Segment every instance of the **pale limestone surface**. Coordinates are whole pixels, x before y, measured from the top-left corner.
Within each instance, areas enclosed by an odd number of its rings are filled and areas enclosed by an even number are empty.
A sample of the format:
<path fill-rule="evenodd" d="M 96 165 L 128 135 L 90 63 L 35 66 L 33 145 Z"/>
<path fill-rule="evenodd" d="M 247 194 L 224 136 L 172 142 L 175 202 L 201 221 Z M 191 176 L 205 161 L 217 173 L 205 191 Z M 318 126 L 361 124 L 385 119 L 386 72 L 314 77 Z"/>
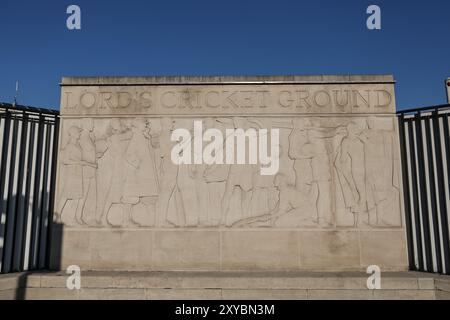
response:
<path fill-rule="evenodd" d="M 81 272 L 81 290 L 68 290 L 66 283 L 69 275 L 64 272 L 22 273 L 11 275 L 0 275 L 0 300 L 11 299 L 84 299 L 106 300 L 127 299 L 188 299 L 261 300 L 268 299 L 281 300 L 354 299 L 358 300 L 389 299 L 409 299 L 429 300 L 450 298 L 450 280 L 448 276 L 440 276 L 427 273 L 405 272 L 386 272 L 382 274 L 380 289 L 370 291 L 367 287 L 367 274 L 363 272 L 200 272 L 96 272 Z"/>
<path fill-rule="evenodd" d="M 227 271 L 360 270 L 370 265 L 378 265 L 384 270 L 403 270 L 407 269 L 406 246 L 402 216 L 399 150 L 395 106 L 394 82 L 392 76 L 296 76 L 292 77 L 162 77 L 140 78 L 64 78 L 62 82 L 60 142 L 55 220 L 62 226 L 55 228 L 55 237 L 61 239 L 59 248 L 54 248 L 53 265 L 62 268 L 74 264 L 85 270 L 184 271 Z M 176 165 L 171 162 L 170 153 L 174 142 L 170 141 L 171 132 L 177 128 L 191 129 L 193 120 L 202 120 L 206 127 L 223 130 L 237 128 L 280 129 L 280 170 L 276 176 L 261 176 L 256 165 Z"/>

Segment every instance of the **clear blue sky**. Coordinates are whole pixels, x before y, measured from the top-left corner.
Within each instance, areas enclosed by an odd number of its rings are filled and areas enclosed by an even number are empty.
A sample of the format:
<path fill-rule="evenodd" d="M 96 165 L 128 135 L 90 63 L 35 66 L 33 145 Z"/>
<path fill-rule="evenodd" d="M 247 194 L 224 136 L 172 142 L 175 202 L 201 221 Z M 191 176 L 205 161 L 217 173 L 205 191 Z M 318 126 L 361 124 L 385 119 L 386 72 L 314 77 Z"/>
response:
<path fill-rule="evenodd" d="M 59 108 L 59 83 L 62 76 L 151 75 L 239 75 L 334 74 L 394 74 L 397 81 L 397 103 L 399 109 L 445 103 L 444 79 L 450 75 L 450 0 L 409 1 L 401 0 L 290 0 L 179 0 L 70 0 L 0 0 L 0 101 L 9 102 L 13 100 L 16 79 L 21 81 L 19 103 L 33 106 Z M 66 27 L 66 7 L 71 4 L 80 5 L 82 12 L 82 31 L 69 31 Z M 382 31 L 369 31 L 366 27 L 366 8 L 371 4 L 378 4 L 382 10 Z"/>

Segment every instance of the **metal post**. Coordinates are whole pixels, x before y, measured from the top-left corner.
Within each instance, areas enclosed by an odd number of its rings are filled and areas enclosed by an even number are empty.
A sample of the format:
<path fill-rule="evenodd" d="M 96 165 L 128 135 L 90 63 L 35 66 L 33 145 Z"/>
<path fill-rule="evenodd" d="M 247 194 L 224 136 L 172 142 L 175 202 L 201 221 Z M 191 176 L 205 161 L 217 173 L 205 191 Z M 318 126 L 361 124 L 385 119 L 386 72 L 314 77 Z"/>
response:
<path fill-rule="evenodd" d="M 11 268 L 11 258 L 12 242 L 14 238 L 12 232 L 14 229 L 14 217 L 16 213 L 14 207 L 10 208 L 16 203 L 12 200 L 14 196 L 14 186 L 15 174 L 17 151 L 17 143 L 18 125 L 19 121 L 12 116 L 13 124 L 12 135 L 9 164 L 8 189 L 8 194 L 6 204 L 6 217 L 4 229 L 4 239 L 3 252 L 2 263 L 3 271 L 6 273 L 10 272 Z"/>
<path fill-rule="evenodd" d="M 28 123 L 28 119 L 26 114 L 23 110 L 22 115 L 22 120 L 21 133 L 20 146 L 19 165 L 17 179 L 17 190 L 15 206 L 15 211 L 13 214 L 13 233 L 14 233 L 12 245 L 12 270 L 17 272 L 21 271 L 18 257 L 17 253 L 21 251 L 16 248 L 20 247 L 20 243 L 21 237 L 20 233 L 22 226 L 25 222 L 23 219 L 23 210 L 18 210 L 24 206 L 22 204 L 26 201 L 22 197 L 22 193 L 24 182 L 25 157 L 27 146 Z M 22 215 L 19 217 L 20 211 L 22 211 Z"/>
<path fill-rule="evenodd" d="M 417 113 L 415 117 L 416 141 L 418 160 L 419 185 L 420 189 L 420 198 L 422 221 L 423 232 L 424 240 L 425 258 L 426 270 L 432 272 L 433 270 L 433 266 L 431 245 L 430 228 L 429 220 L 428 203 L 426 185 L 425 173 L 424 156 L 423 144 L 422 127 L 422 118 L 420 113 Z"/>
<path fill-rule="evenodd" d="M 43 115 L 39 114 L 38 132 L 37 141 L 36 157 L 34 189 L 33 203 L 32 220 L 31 234 L 30 257 L 30 269 L 35 269 L 38 265 L 38 255 L 37 257 L 38 250 L 37 246 L 39 245 L 39 231 L 40 223 L 39 219 L 40 207 L 40 195 L 41 177 L 43 136 L 44 130 L 44 124 Z"/>
<path fill-rule="evenodd" d="M 413 126 L 413 121 L 409 119 L 408 124 L 408 131 L 409 139 L 410 147 L 409 145 L 410 156 L 411 172 L 413 196 L 414 212 L 415 231 L 417 248 L 418 265 L 418 269 L 422 271 L 424 270 L 424 264 L 422 242 L 422 235 L 420 218 L 419 213 L 419 205 L 417 185 L 416 168 L 416 160 L 414 139 Z"/>
<path fill-rule="evenodd" d="M 439 204 L 441 225 L 442 241 L 443 242 L 444 262 L 445 273 L 450 275 L 450 245 L 448 221 L 448 216 L 446 199 L 444 175 L 443 164 L 443 156 L 441 144 L 441 135 L 439 121 L 439 114 L 437 110 L 436 110 L 433 116 L 433 123 L 435 146 L 436 163 L 437 175 Z M 448 119 L 446 114 L 442 118 L 445 127 L 445 122 L 447 125 L 448 130 Z M 447 164 L 450 162 L 449 151 L 447 148 L 446 158 Z M 444 139 L 448 141 L 449 137 L 447 135 Z M 446 131 L 444 129 L 444 136 Z"/>
<path fill-rule="evenodd" d="M 60 121 L 58 116 L 55 116 L 54 129 L 53 136 L 52 157 L 52 161 L 51 184 L 50 189 L 51 193 L 50 195 L 49 220 L 47 233 L 46 258 L 46 268 L 50 268 L 51 264 L 52 245 L 53 231 L 53 226 L 54 212 L 56 193 L 56 179 L 57 171 L 58 155 L 58 151 L 59 129 Z"/>
<path fill-rule="evenodd" d="M 406 230 L 407 240 L 408 256 L 409 266 L 410 270 L 417 270 L 415 263 L 414 249 L 413 240 L 413 234 L 411 218 L 410 194 L 409 185 L 409 181 L 408 166 L 406 145 L 405 128 L 405 121 L 404 114 L 401 114 L 398 120 L 399 121 L 400 145 L 401 151 L 402 173 L 403 182 L 404 204 L 405 216 Z"/>
<path fill-rule="evenodd" d="M 434 167 L 433 147 L 431 135 L 431 130 L 430 121 L 436 117 L 434 114 L 431 119 L 425 118 L 426 138 L 427 149 L 428 169 L 429 183 L 431 206 L 431 211 L 433 227 L 433 235 L 435 247 L 434 250 L 436 258 L 436 270 L 438 273 L 442 273 L 442 264 L 441 247 L 439 227 L 437 202 L 436 197 L 435 176 L 434 171 L 435 165 Z"/>
<path fill-rule="evenodd" d="M 1 159 L 0 170 L 0 216 L 4 211 L 5 207 L 3 204 L 3 196 L 6 190 L 6 171 L 8 159 L 9 140 L 10 134 L 11 115 L 7 108 L 5 114 L 5 119 L 3 139 Z M 1 265 L 0 272 L 3 273 L 5 272 L 4 269 L 3 251 L 5 251 L 4 245 L 0 252 L 0 256 L 2 260 L 0 261 Z M 1 233 L 2 226 L 0 223 L 0 231 Z M 6 224 L 3 228 L 6 229 Z"/>

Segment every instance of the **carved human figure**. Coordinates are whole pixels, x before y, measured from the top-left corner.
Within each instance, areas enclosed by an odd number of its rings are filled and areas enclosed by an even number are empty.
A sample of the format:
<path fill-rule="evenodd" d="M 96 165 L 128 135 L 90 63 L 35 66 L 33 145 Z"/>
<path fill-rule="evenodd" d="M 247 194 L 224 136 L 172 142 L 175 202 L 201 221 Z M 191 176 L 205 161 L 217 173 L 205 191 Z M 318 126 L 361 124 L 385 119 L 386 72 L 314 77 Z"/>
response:
<path fill-rule="evenodd" d="M 359 136 L 364 140 L 365 163 L 367 174 L 367 200 L 369 212 L 369 221 L 372 226 L 401 226 L 399 195 L 399 186 L 398 175 L 395 165 L 395 139 L 392 119 L 378 119 L 372 116 L 367 120 L 368 128 Z"/>
<path fill-rule="evenodd" d="M 199 225 L 200 217 L 200 213 L 201 213 L 197 188 L 198 184 L 197 169 L 195 165 L 189 164 L 182 164 L 178 166 L 177 186 L 181 201 L 181 206 L 185 219 L 185 225 L 189 227 L 196 227 Z M 177 120 L 177 126 L 186 129 L 190 131 L 190 138 L 181 142 L 184 143 L 193 145 L 194 131 L 193 122 L 191 119 Z M 191 158 L 193 153 L 191 148 Z"/>
<path fill-rule="evenodd" d="M 197 226 L 209 226 L 208 217 L 208 201 L 209 203 L 208 194 L 208 185 L 204 178 L 204 174 L 206 169 L 206 165 L 202 164 L 200 165 L 192 165 L 192 176 L 194 181 L 195 187 L 196 199 L 198 211 Z"/>
<path fill-rule="evenodd" d="M 253 187 L 253 173 L 255 169 L 255 165 L 247 164 L 232 164 L 230 166 L 228 178 L 226 182 L 225 191 L 222 200 L 222 220 L 221 224 L 230 226 L 235 222 L 250 217 L 251 215 L 251 199 Z M 239 191 L 240 199 L 240 210 L 241 216 L 235 217 L 229 217 L 230 203 L 235 190 Z M 233 120 L 234 129 L 241 129 L 246 130 L 252 127 L 251 126 L 247 119 L 235 117 Z M 234 139 L 234 136 L 227 136 L 226 139 Z"/>
<path fill-rule="evenodd" d="M 199 206 L 199 201 L 197 196 L 196 185 L 196 173 L 192 165 L 180 165 L 178 177 L 177 182 L 178 190 L 180 194 L 181 202 L 184 215 L 186 219 L 184 224 L 189 227 L 197 227 L 199 224 L 200 213 Z"/>
<path fill-rule="evenodd" d="M 103 183 L 107 184 L 107 188 L 104 201 L 99 203 L 97 214 L 97 223 L 104 226 L 108 225 L 108 213 L 113 205 L 122 205 L 122 199 L 124 192 L 124 172 L 125 152 L 133 133 L 125 127 L 121 120 L 117 119 L 111 119 L 107 131 L 106 144 L 104 152 L 101 154 L 101 158 L 105 158 L 109 165 L 107 169 L 110 178 Z"/>
<path fill-rule="evenodd" d="M 160 226 L 165 226 L 169 223 L 181 227 L 185 225 L 186 221 L 182 204 L 182 200 L 178 188 L 177 181 L 179 170 L 179 166 L 173 163 L 171 157 L 171 153 L 174 142 L 170 139 L 173 131 L 175 123 L 173 119 L 165 117 L 161 119 L 161 131 L 159 136 L 160 178 L 160 189 L 157 207 L 158 218 Z M 171 219 L 168 215 L 169 203 L 174 198 L 176 207 L 176 215 L 175 219 Z"/>
<path fill-rule="evenodd" d="M 202 164 L 194 164 L 192 167 L 194 176 L 195 184 L 195 189 L 197 196 L 198 207 L 199 213 L 199 218 L 198 220 L 199 226 L 207 226 L 211 225 L 209 214 L 210 212 L 209 207 L 210 201 L 209 200 L 210 191 L 208 188 L 213 185 L 208 184 L 207 180 L 204 178 L 207 173 L 208 165 L 204 163 Z M 206 118 L 203 122 L 204 131 L 205 130 L 211 129 L 215 128 L 215 119 L 211 118 Z M 196 151 L 194 149 L 194 154 Z M 203 155 L 199 155 L 200 157 Z"/>
<path fill-rule="evenodd" d="M 278 199 L 278 193 L 275 188 L 274 181 L 275 176 L 271 175 L 261 175 L 260 170 L 258 167 L 259 165 L 253 167 L 253 187 L 251 205 L 251 212 L 250 216 L 254 217 L 266 214 L 272 211 Z M 252 124 L 256 125 L 258 129 L 266 129 L 269 133 L 272 129 L 272 121 L 269 119 L 257 119 L 251 118 L 247 120 Z M 278 154 L 281 159 L 281 148 L 282 147 L 278 146 Z M 271 152 L 275 152 L 272 149 Z"/>
<path fill-rule="evenodd" d="M 132 216 L 133 207 L 139 204 L 143 204 L 147 209 L 147 213 L 150 217 L 151 222 L 154 218 L 154 214 L 156 202 L 158 194 L 158 185 L 156 168 L 154 158 L 153 148 L 151 144 L 148 123 L 147 119 L 137 118 L 131 123 L 132 136 L 125 154 L 125 174 L 124 189 L 122 201 L 125 205 L 125 226 L 136 224 L 136 220 Z"/>
<path fill-rule="evenodd" d="M 204 172 L 204 179 L 207 184 L 208 196 L 208 221 L 209 225 L 214 226 L 220 225 L 221 221 L 221 211 L 222 213 L 221 203 L 225 190 L 225 186 L 229 172 L 230 166 L 228 165 L 212 165 L 208 166 Z"/>
<path fill-rule="evenodd" d="M 68 225 L 83 224 L 79 216 L 77 216 L 78 209 L 82 204 L 84 194 L 83 187 L 83 167 L 96 168 L 96 164 L 82 159 L 82 149 L 80 145 L 80 135 L 81 129 L 75 126 L 71 126 L 68 131 L 68 143 L 61 149 L 60 158 L 61 164 L 60 183 L 61 189 L 60 191 L 59 202 L 57 206 L 57 220 L 61 221 Z M 71 201 L 71 214 L 66 218 L 63 214 L 66 206 Z"/>
<path fill-rule="evenodd" d="M 240 221 L 235 225 L 238 227 L 259 224 L 262 222 L 269 222 L 269 225 L 275 227 L 317 227 L 317 222 L 315 218 L 311 213 L 311 210 L 315 210 L 316 205 L 315 200 L 319 191 L 316 183 L 312 188 L 310 194 L 304 194 L 297 189 L 294 185 L 290 185 L 287 178 L 284 174 L 280 173 L 274 178 L 274 183 L 279 192 L 279 199 L 275 208 L 267 214 L 256 217 L 251 217 Z"/>
<path fill-rule="evenodd" d="M 224 194 L 226 181 L 229 173 L 230 165 L 222 164 L 213 164 L 211 165 L 207 165 L 203 173 L 203 178 L 206 183 L 206 187 L 208 199 L 208 226 L 218 226 L 221 222 L 221 202 Z M 222 124 L 214 119 L 208 118 L 205 122 L 205 126 L 208 128 L 214 128 L 220 130 L 225 138 L 225 128 L 223 128 Z M 223 145 L 225 150 L 225 139 Z"/>
<path fill-rule="evenodd" d="M 369 225 L 369 218 L 367 209 L 365 155 L 364 144 L 359 135 L 362 131 L 355 122 L 350 122 L 347 126 L 347 134 L 342 141 L 335 161 L 335 165 L 338 173 L 339 181 L 343 194 L 345 205 L 355 217 L 355 226 L 360 227 Z"/>
<path fill-rule="evenodd" d="M 304 157 L 303 149 L 309 142 L 308 133 L 307 128 L 312 126 L 308 118 L 294 118 L 292 121 L 292 130 L 289 136 L 289 145 L 288 154 L 290 158 L 294 160 L 295 184 L 296 188 L 301 192 L 305 194 L 309 193 L 313 183 L 312 161 L 310 157 Z"/>
<path fill-rule="evenodd" d="M 83 180 L 83 196 L 77 210 L 76 216 L 77 220 L 85 224 L 93 225 L 95 221 L 96 209 L 97 187 L 96 168 L 89 166 L 83 166 L 82 170 Z M 96 164 L 97 162 L 93 119 L 87 118 L 82 120 L 81 125 L 80 145 L 82 152 L 82 160 L 88 163 Z"/>
<path fill-rule="evenodd" d="M 251 212 L 250 216 L 254 217 L 266 214 L 270 212 L 273 208 L 274 200 L 273 194 L 274 196 L 273 189 L 275 188 L 274 181 L 274 176 L 269 175 L 265 176 L 261 175 L 259 169 L 255 169 L 253 172 L 253 187 L 251 203 Z"/>
<path fill-rule="evenodd" d="M 313 182 L 317 184 L 318 188 L 317 208 L 319 225 L 323 227 L 333 227 L 335 220 L 333 210 L 333 196 L 332 169 L 330 161 L 333 150 L 327 139 L 333 138 L 337 135 L 345 133 L 345 128 L 338 127 L 336 128 L 323 128 L 320 124 L 320 120 L 314 118 L 311 122 L 312 126 L 307 128 L 307 143 L 303 145 L 300 151 L 300 157 L 307 159 L 311 159 L 311 163 Z"/>

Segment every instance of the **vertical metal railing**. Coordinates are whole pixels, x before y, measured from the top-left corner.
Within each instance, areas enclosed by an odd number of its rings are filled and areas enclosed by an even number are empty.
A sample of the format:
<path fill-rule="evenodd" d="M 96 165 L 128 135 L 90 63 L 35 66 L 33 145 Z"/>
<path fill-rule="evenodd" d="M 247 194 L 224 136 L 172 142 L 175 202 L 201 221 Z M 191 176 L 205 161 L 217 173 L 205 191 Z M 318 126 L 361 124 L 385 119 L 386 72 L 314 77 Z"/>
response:
<path fill-rule="evenodd" d="M 446 274 L 450 274 L 449 210 L 450 206 L 450 138 L 449 127 L 450 105 L 443 105 L 434 107 L 406 110 L 398 113 L 402 165 L 405 217 L 410 269 L 412 270 Z"/>
<path fill-rule="evenodd" d="M 6 273 L 49 268 L 49 247 L 55 187 L 56 164 L 59 123 L 59 111 L 19 106 L 0 103 L 0 259 L 0 273 Z"/>

